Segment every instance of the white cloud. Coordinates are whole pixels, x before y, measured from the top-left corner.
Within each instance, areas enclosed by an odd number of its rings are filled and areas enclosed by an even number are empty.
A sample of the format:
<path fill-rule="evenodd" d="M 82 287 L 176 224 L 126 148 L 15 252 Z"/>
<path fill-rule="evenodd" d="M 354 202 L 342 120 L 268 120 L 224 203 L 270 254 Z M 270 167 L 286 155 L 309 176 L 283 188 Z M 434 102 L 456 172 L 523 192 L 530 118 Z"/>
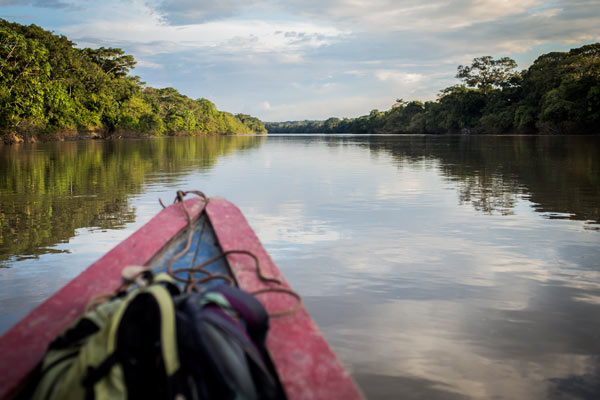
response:
<path fill-rule="evenodd" d="M 148 9 L 141 6 L 135 16 L 128 15 L 123 19 L 117 17 L 107 20 L 102 17 L 63 27 L 61 31 L 76 40 L 83 37 L 88 43 L 92 31 L 97 42 L 117 44 L 122 43 L 131 45 L 142 54 L 165 54 L 194 49 L 207 49 L 224 53 L 282 53 L 281 59 L 287 62 L 298 62 L 302 60 L 301 52 L 305 49 L 316 48 L 333 43 L 348 34 L 331 26 L 324 26 L 309 22 L 245 20 L 232 20 L 216 21 L 199 24 L 179 26 L 170 26 L 162 23 L 159 15 Z M 292 36 L 283 35 L 283 29 L 292 29 L 300 34 Z"/>
<path fill-rule="evenodd" d="M 303 61 L 304 59 L 302 55 L 298 53 L 281 53 L 279 57 L 279 60 L 284 63 L 299 63 Z"/>
<path fill-rule="evenodd" d="M 69 1 L 65 2 L 58 0 L 0 0 L 0 6 L 30 5 L 37 7 L 55 9 L 64 9 L 68 8 L 73 9 L 79 8 Z"/>
<path fill-rule="evenodd" d="M 139 58 L 135 61 L 137 61 L 136 67 L 149 68 L 154 69 L 158 69 L 163 68 L 163 65 L 158 63 L 155 63 L 147 60 L 139 59 Z"/>
<path fill-rule="evenodd" d="M 576 296 L 573 300 L 581 302 L 583 302 L 595 305 L 600 305 L 600 296 L 596 296 L 588 294 L 577 297 Z"/>
<path fill-rule="evenodd" d="M 345 117 L 352 117 L 367 114 L 372 109 L 388 109 L 393 101 L 393 99 L 388 97 L 378 98 L 367 96 L 344 96 L 339 98 L 310 98 L 306 100 L 301 100 L 288 103 L 271 104 L 271 108 L 266 111 L 256 110 L 261 116 L 263 120 L 268 121 L 300 120 L 307 118 L 311 119 L 325 119 L 332 116 Z"/>
<path fill-rule="evenodd" d="M 424 76 L 420 74 L 414 73 L 410 73 L 402 72 L 394 70 L 381 70 L 376 72 L 376 76 L 378 80 L 385 81 L 392 81 L 396 83 L 405 84 L 412 84 L 417 83 L 423 80 Z"/>
<path fill-rule="evenodd" d="M 560 14 L 564 10 L 561 8 L 547 8 L 549 9 L 544 9 L 539 11 L 535 11 L 530 14 L 534 16 L 539 16 L 543 17 L 550 18 L 554 17 Z"/>
<path fill-rule="evenodd" d="M 345 26 L 359 26 L 364 29 L 379 31 L 402 31 L 418 29 L 428 31 L 440 31 L 470 26 L 477 23 L 493 21 L 504 17 L 526 13 L 528 9 L 540 4 L 542 0 L 459 0 L 449 1 L 437 0 L 426 3 L 416 0 L 406 0 L 400 1 L 394 0 L 346 1 L 342 0 L 322 1 L 313 1 L 298 0 L 286 3 L 294 10 L 317 19 L 332 19 Z"/>
<path fill-rule="evenodd" d="M 366 75 L 366 71 L 356 70 L 347 70 L 349 71 L 344 71 L 343 73 L 348 75 L 357 76 L 364 76 Z"/>
<path fill-rule="evenodd" d="M 211 20 L 225 18 L 233 16 L 239 13 L 244 9 L 250 7 L 258 1 L 246 0 L 221 0 L 217 1 L 201 0 L 166 0 L 159 3 L 157 8 L 166 22 L 178 25 L 200 23 Z"/>

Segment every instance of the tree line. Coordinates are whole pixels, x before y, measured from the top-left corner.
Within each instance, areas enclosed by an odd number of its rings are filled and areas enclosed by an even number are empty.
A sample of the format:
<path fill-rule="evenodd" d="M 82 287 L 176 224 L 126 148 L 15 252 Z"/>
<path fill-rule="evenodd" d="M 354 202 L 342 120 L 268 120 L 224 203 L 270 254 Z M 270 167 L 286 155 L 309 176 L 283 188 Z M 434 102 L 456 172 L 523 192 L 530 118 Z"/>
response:
<path fill-rule="evenodd" d="M 456 77 L 463 83 L 440 90 L 437 101 L 405 101 L 400 99 L 387 111 L 372 110 L 370 114 L 356 118 L 330 118 L 324 121 L 294 121 L 265 123 L 268 132 L 289 133 L 418 133 L 440 134 L 445 133 L 493 133 L 600 134 L 600 42 L 573 49 L 568 52 L 553 52 L 539 56 L 527 70 L 516 71 L 517 63 L 508 57 L 497 59 L 487 56 L 475 58 L 470 66 L 458 66 Z"/>
<path fill-rule="evenodd" d="M 147 86 L 139 77 L 129 75 L 136 63 L 135 58 L 118 48 L 80 49 L 64 36 L 54 34 L 35 25 L 26 26 L 0 19 L 0 133 L 5 139 L 84 132 L 94 132 L 106 136 L 124 134 L 176 135 L 225 134 L 266 133 L 264 126 L 260 120 L 249 115 L 220 112 L 213 103 L 203 98 L 194 100 L 171 88 L 158 89 Z"/>

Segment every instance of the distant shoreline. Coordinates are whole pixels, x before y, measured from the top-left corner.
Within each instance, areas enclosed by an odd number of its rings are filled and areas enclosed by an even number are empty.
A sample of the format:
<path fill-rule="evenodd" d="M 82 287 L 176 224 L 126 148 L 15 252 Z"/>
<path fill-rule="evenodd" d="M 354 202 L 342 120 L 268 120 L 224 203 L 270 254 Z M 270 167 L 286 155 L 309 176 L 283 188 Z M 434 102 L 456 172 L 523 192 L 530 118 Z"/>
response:
<path fill-rule="evenodd" d="M 483 136 L 517 136 L 530 137 L 539 136 L 543 137 L 572 136 L 600 136 L 600 133 L 578 133 L 574 134 L 568 133 L 543 133 L 539 132 L 527 133 L 521 133 L 517 132 L 511 133 L 495 133 L 491 132 L 487 133 L 480 132 L 476 133 L 446 132 L 440 133 L 376 133 L 357 133 L 347 132 L 323 133 L 325 132 L 297 133 L 269 132 L 268 135 L 310 136 L 310 135 L 327 136 L 468 136 L 472 137 Z"/>
<path fill-rule="evenodd" d="M 86 132 L 74 133 L 70 132 L 63 132 L 53 135 L 32 135 L 24 137 L 15 135 L 4 135 L 0 145 L 7 145 L 58 142 L 89 141 L 95 140 L 104 141 L 127 139 L 165 138 L 170 137 L 205 137 L 228 136 L 253 136 L 257 135 L 306 136 L 314 135 L 323 136 L 416 136 L 469 136 L 473 137 L 482 136 L 501 136 L 512 137 L 517 136 L 530 137 L 539 136 L 543 137 L 562 136 L 600 136 L 598 133 L 559 134 L 555 133 L 480 133 L 451 132 L 441 133 L 354 133 L 350 132 L 344 133 L 340 132 L 330 133 L 321 132 L 305 133 L 297 133 L 275 132 L 263 133 L 259 132 L 251 133 L 230 133 L 226 134 L 216 133 L 204 133 L 196 135 L 190 135 L 186 133 L 161 135 L 143 134 L 136 132 L 120 132 L 109 134 L 105 134 L 101 132 Z"/>

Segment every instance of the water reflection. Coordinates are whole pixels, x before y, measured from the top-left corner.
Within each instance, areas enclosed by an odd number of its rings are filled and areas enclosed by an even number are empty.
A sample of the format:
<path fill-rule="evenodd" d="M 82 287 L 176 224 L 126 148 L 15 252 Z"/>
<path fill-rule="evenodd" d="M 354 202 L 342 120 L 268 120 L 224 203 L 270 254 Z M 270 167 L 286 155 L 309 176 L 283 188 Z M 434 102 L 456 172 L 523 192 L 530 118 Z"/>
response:
<path fill-rule="evenodd" d="M 3 149 L 2 170 L 16 171 L 0 178 L 0 206 L 11 222 L 2 224 L 2 233 L 26 241 L 45 220 L 60 226 L 26 245 L 1 244 L 11 270 L 0 270 L 3 313 L 15 303 L 61 286 L 59 263 L 89 264 L 88 256 L 100 245 L 111 247 L 159 209 L 155 198 L 167 199 L 177 187 L 200 188 L 212 195 L 223 195 L 238 204 L 293 287 L 302 295 L 311 314 L 369 398 L 490 399 L 599 398 L 598 373 L 600 318 L 600 212 L 600 141 L 593 137 L 561 137 L 303 136 L 275 136 L 260 138 L 208 138 L 206 144 L 177 138 L 133 142 L 60 144 L 48 145 L 51 150 L 25 151 L 26 147 Z M 24 267 L 43 278 L 25 286 L 16 272 Z M 60 222 L 72 214 L 64 206 L 82 213 L 75 221 Z M 16 256 L 40 255 L 40 260 L 15 261 Z M 68 251 L 72 254 L 52 254 L 47 251 Z"/>
<path fill-rule="evenodd" d="M 381 137 L 375 137 L 364 143 L 373 153 L 385 152 L 392 155 L 399 165 L 426 160 L 435 160 L 442 174 L 450 181 L 458 184 L 460 203 L 471 203 L 476 210 L 489 213 L 511 214 L 518 197 L 524 197 L 534 203 L 536 211 L 560 218 L 587 220 L 600 223 L 600 137 L 504 136 L 457 136 L 435 137 L 423 135 L 404 137 L 398 140 Z"/>
<path fill-rule="evenodd" d="M 176 181 L 178 177 L 193 170 L 208 170 L 214 166 L 218 158 L 233 151 L 259 146 L 265 137 L 180 138 L 126 141 L 97 141 L 54 143 L 0 147 L 0 245 L 0 263 L 10 257 L 16 257 L 16 260 L 53 252 L 67 251 L 54 248 L 57 243 L 65 243 L 74 236 L 77 228 L 118 229 L 135 220 L 136 212 L 129 202 L 129 197 L 142 191 L 145 185 L 152 183 L 154 173 L 160 173 L 159 179 L 163 185 Z"/>
<path fill-rule="evenodd" d="M 320 187 L 307 194 L 295 191 L 288 197 L 307 205 L 301 222 L 306 226 L 313 220 L 328 220 L 331 232 L 342 233 L 334 242 L 319 242 L 303 247 L 300 253 L 276 249 L 276 259 L 303 295 L 310 312 L 370 398 L 563 398 L 583 393 L 582 398 L 595 398 L 600 395 L 594 375 L 600 348 L 596 339 L 600 328 L 598 297 L 600 293 L 599 237 L 587 229 L 598 224 L 596 205 L 600 199 L 598 189 L 598 142 L 596 138 L 574 139 L 580 144 L 564 143 L 571 150 L 554 155 L 552 141 L 565 142 L 564 138 L 516 138 L 346 137 L 316 139 L 310 152 L 325 158 L 318 141 L 327 143 L 329 160 L 318 164 L 329 185 L 325 194 Z M 272 154 L 288 143 L 307 139 L 286 138 L 268 143 Z M 539 146 L 535 162 L 515 150 Z M 283 230 L 271 243 L 292 240 Z M 285 162 L 271 157 L 271 167 L 284 168 Z M 337 163 L 350 166 L 349 171 L 331 170 Z M 318 182 L 311 167 L 301 172 Z M 371 156 L 367 162 L 359 148 L 369 149 Z M 300 175 L 287 170 L 290 181 Z M 265 220 L 251 220 L 264 228 Z M 395 173 L 381 167 L 394 165 Z"/>
<path fill-rule="evenodd" d="M 580 399 L 597 399 L 600 392 L 600 357 L 595 357 L 594 367 L 587 373 L 580 375 L 570 375 L 564 378 L 555 378 L 551 379 L 552 387 L 549 393 L 551 398 L 561 399 L 562 398 L 568 397 Z"/>

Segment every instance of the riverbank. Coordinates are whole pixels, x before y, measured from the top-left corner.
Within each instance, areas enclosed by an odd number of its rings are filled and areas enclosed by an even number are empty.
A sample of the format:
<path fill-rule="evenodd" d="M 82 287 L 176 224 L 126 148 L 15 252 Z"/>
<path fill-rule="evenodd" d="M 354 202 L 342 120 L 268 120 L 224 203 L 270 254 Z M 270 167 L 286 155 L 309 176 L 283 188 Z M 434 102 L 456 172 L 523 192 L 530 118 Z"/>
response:
<path fill-rule="evenodd" d="M 24 143 L 49 142 L 54 141 L 77 140 L 82 140 L 103 139 L 109 137 L 100 131 L 80 132 L 74 131 L 62 131 L 52 135 L 42 134 L 18 134 L 13 132 L 2 134 L 1 139 L 2 137 L 1 143 L 8 145 Z"/>
<path fill-rule="evenodd" d="M 230 133 L 226 134 L 218 133 L 205 133 L 191 134 L 184 132 L 179 132 L 162 135 L 154 135 L 131 131 L 121 131 L 109 133 L 104 130 L 88 131 L 65 130 L 50 134 L 38 134 L 32 133 L 24 134 L 8 133 L 0 135 L 1 139 L 0 144 L 9 145 L 25 143 L 50 142 L 78 141 L 81 140 L 109 140 L 160 137 L 187 136 L 225 136 L 229 134 L 237 135 L 238 133 Z M 264 132 L 245 132 L 238 134 L 249 135 L 264 134 Z"/>

